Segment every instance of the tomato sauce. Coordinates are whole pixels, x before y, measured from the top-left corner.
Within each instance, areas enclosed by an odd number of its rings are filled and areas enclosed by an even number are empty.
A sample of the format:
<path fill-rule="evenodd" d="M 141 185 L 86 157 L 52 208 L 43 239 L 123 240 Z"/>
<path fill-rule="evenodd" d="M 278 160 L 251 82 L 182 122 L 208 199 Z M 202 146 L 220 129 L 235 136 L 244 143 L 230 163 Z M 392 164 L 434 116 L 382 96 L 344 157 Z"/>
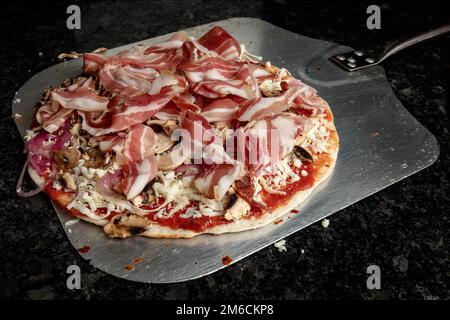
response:
<path fill-rule="evenodd" d="M 276 209 L 285 204 L 291 200 L 293 196 L 300 191 L 308 189 L 312 187 L 315 181 L 314 177 L 314 173 L 315 169 L 314 165 L 310 163 L 305 163 L 299 168 L 291 166 L 293 171 L 298 174 L 303 170 L 309 174 L 306 176 L 302 176 L 300 180 L 293 182 L 289 183 L 284 187 L 279 190 L 287 193 L 285 195 L 273 194 L 269 193 L 265 191 L 262 191 L 262 199 L 267 204 L 265 208 L 271 211 Z M 263 213 L 261 209 L 257 208 L 252 208 L 250 216 L 259 216 Z"/>
<path fill-rule="evenodd" d="M 311 188 L 314 183 L 314 174 L 315 168 L 313 164 L 307 163 L 298 168 L 292 166 L 292 170 L 298 174 L 304 169 L 309 175 L 303 177 L 298 181 L 290 183 L 280 190 L 286 192 L 286 195 L 271 194 L 261 190 L 263 199 L 266 204 L 264 208 L 252 207 L 250 213 L 243 219 L 257 218 L 264 214 L 265 210 L 272 211 L 287 203 L 297 192 Z M 191 230 L 195 232 L 201 232 L 213 227 L 232 223 L 223 216 L 207 216 L 184 218 L 182 216 L 189 208 L 198 207 L 198 202 L 192 201 L 187 207 L 175 212 L 169 217 L 156 217 L 158 211 L 151 212 L 145 216 L 152 221 L 164 226 L 174 229 L 182 229 Z M 64 189 L 58 190 L 54 189 L 51 184 L 47 184 L 44 190 L 51 198 L 56 199 L 60 196 L 67 193 Z M 163 197 L 158 200 L 143 206 L 140 209 L 149 210 L 159 207 L 164 201 Z M 78 211 L 70 208 L 69 213 L 77 217 L 85 216 Z M 98 215 L 102 215 L 106 213 L 106 208 L 100 208 L 95 211 Z M 119 213 L 113 212 L 106 218 L 110 220 Z M 171 203 L 164 207 L 170 210 Z M 74 192 L 68 192 L 71 194 Z"/>
<path fill-rule="evenodd" d="M 195 232 L 200 232 L 212 227 L 229 223 L 230 221 L 226 219 L 222 216 L 206 216 L 185 218 L 181 217 L 189 208 L 198 207 L 198 202 L 193 201 L 186 207 L 180 210 L 173 213 L 170 217 L 164 218 L 156 217 L 157 211 L 152 212 L 145 216 L 155 222 L 163 226 L 166 226 L 174 229 L 178 229 L 180 228 L 194 231 Z M 149 205 L 141 207 L 143 209 L 148 210 L 156 208 L 163 203 L 164 199 L 160 198 L 158 202 L 156 201 Z M 164 207 L 169 209 L 170 205 L 169 204 Z"/>

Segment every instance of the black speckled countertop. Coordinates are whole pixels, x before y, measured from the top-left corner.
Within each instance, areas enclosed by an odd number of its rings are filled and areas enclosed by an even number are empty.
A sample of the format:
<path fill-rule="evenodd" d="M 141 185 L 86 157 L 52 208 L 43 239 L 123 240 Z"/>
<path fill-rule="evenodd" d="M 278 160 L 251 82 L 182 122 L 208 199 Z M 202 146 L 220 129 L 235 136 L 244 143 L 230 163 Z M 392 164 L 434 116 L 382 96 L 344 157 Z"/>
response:
<path fill-rule="evenodd" d="M 362 48 L 378 43 L 382 44 L 450 22 L 448 12 L 439 1 L 397 1 L 393 4 L 381 1 L 382 30 L 367 30 L 366 25 L 366 8 L 371 3 L 339 1 L 324 3 L 317 1 L 186 1 L 71 1 L 80 6 L 82 13 L 82 28 L 78 32 L 66 29 L 66 6 L 60 2 L 49 5 L 21 5 L 16 1 L 1 10 L 0 28 L 2 35 L 0 50 L 1 71 L 0 82 L 0 140 L 0 166 L 2 170 L 0 181 L 0 297 L 34 299 L 100 299 L 104 298 L 129 299 L 201 299 L 205 298 L 318 299 L 437 299 L 450 298 L 450 246 L 449 147 L 450 37 L 442 38 L 405 51 L 384 64 L 389 82 L 404 106 L 437 137 L 441 148 L 440 159 L 431 167 L 331 216 L 328 229 L 317 223 L 287 238 L 287 252 L 279 252 L 273 245 L 226 269 L 200 279 L 171 285 L 145 285 L 119 279 L 97 270 L 81 257 L 68 241 L 48 199 L 43 194 L 30 199 L 20 199 L 15 194 L 15 184 L 25 158 L 22 149 L 23 144 L 12 120 L 10 106 L 15 92 L 32 75 L 54 64 L 58 53 L 72 51 L 89 51 L 101 46 L 113 47 L 217 20 L 238 16 L 257 17 L 300 34 Z M 366 267 L 372 264 L 380 265 L 382 275 L 382 290 L 368 290 L 366 286 Z M 80 265 L 82 275 L 82 289 L 69 291 L 66 286 L 66 268 L 72 264 Z"/>

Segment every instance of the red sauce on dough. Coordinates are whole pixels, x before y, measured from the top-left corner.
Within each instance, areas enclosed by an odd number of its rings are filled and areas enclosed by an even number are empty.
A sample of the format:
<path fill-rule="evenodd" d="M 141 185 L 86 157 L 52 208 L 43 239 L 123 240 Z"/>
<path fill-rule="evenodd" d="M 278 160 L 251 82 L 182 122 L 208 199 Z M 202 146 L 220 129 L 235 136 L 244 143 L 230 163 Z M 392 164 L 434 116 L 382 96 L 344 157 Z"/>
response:
<path fill-rule="evenodd" d="M 175 229 L 179 229 L 179 228 L 191 230 L 196 232 L 200 232 L 212 227 L 220 225 L 229 223 L 230 221 L 226 220 L 223 216 L 212 216 L 214 217 L 206 216 L 186 218 L 180 217 L 190 208 L 195 207 L 199 204 L 193 201 L 187 207 L 173 213 L 170 217 L 166 217 L 162 218 L 156 216 L 157 211 L 149 213 L 146 217 L 155 222 L 163 226 L 166 226 Z M 163 203 L 164 199 L 159 199 L 159 201 L 143 207 L 141 208 L 147 210 L 156 208 Z M 164 208 L 170 208 L 170 204 L 169 204 Z"/>
<path fill-rule="evenodd" d="M 307 176 L 302 176 L 300 180 L 293 182 L 289 183 L 284 187 L 279 190 L 287 193 L 285 195 L 273 194 L 263 191 L 263 195 L 262 197 L 267 206 L 266 207 L 269 211 L 273 211 L 282 205 L 286 204 L 297 192 L 311 188 L 315 182 L 314 175 L 315 168 L 313 164 L 307 163 L 301 166 L 300 168 L 292 167 L 292 170 L 298 174 L 304 169 L 308 174 Z M 252 208 L 251 212 L 251 216 L 259 216 L 263 213 L 261 209 L 257 208 Z"/>
<path fill-rule="evenodd" d="M 267 206 L 263 208 L 253 207 L 248 215 L 243 219 L 258 218 L 267 210 L 272 211 L 276 209 L 287 202 L 298 192 L 312 187 L 314 182 L 314 174 L 315 168 L 313 164 L 305 164 L 300 168 L 292 167 L 293 171 L 299 173 L 302 169 L 309 173 L 304 178 L 303 175 L 299 181 L 290 183 L 280 190 L 286 192 L 286 195 L 271 194 L 263 191 L 263 199 Z M 182 216 L 188 208 L 195 207 L 199 204 L 194 201 L 187 207 L 174 213 L 169 217 L 156 217 L 157 211 L 149 213 L 146 217 L 155 222 L 161 225 L 175 229 L 184 229 L 191 230 L 195 232 L 200 232 L 219 225 L 224 225 L 232 222 L 221 216 L 207 216 L 184 218 Z M 63 189 L 59 190 L 54 189 L 51 184 L 47 184 L 44 190 L 52 198 L 57 198 L 58 195 L 67 194 Z M 163 203 L 164 199 L 160 198 L 159 201 L 140 207 L 145 210 L 155 209 Z M 75 216 L 80 217 L 85 216 L 78 211 L 70 208 L 69 213 Z M 106 208 L 99 208 L 94 212 L 101 215 L 106 213 Z M 113 212 L 107 219 L 111 220 L 118 212 Z M 164 208 L 170 209 L 171 203 Z"/>

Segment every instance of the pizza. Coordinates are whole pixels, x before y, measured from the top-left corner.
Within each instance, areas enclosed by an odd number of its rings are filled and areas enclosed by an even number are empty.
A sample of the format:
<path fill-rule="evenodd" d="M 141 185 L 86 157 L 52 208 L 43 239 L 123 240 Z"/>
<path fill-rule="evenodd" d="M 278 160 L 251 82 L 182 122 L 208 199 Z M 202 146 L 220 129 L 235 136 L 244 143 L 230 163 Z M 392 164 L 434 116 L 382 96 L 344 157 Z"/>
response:
<path fill-rule="evenodd" d="M 82 54 L 83 68 L 80 75 L 46 91 L 36 109 L 34 120 L 24 139 L 28 157 L 17 188 L 19 196 L 30 196 L 44 190 L 54 203 L 75 217 L 100 226 L 109 237 L 124 238 L 136 235 L 157 238 L 188 238 L 201 234 L 219 234 L 254 229 L 276 221 L 302 203 L 333 171 L 339 148 L 339 141 L 330 108 L 312 87 L 295 78 L 287 69 L 277 67 L 253 54 L 223 29 L 215 27 L 198 39 L 180 31 L 160 44 L 138 45 L 115 54 L 97 51 Z M 36 191 L 23 192 L 21 184 L 26 170 L 37 185 Z"/>

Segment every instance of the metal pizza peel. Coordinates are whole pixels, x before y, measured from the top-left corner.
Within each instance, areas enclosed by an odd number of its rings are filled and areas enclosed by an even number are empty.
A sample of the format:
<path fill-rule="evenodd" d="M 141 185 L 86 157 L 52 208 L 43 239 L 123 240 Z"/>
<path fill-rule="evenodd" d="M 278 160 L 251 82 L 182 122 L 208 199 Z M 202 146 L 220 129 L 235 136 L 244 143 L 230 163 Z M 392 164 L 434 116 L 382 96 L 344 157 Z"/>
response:
<path fill-rule="evenodd" d="M 394 94 L 387 81 L 382 67 L 375 66 L 350 73 L 339 67 L 329 58 L 347 52 L 354 52 L 351 48 L 328 42 L 309 38 L 287 31 L 262 20 L 251 18 L 232 18 L 184 30 L 197 38 L 215 25 L 223 27 L 239 41 L 244 44 L 249 52 L 262 56 L 276 66 L 285 67 L 301 80 L 317 89 L 319 94 L 329 103 L 334 114 L 341 145 L 337 162 L 333 174 L 315 190 L 308 200 L 299 207 L 302 213 L 291 215 L 280 224 L 271 224 L 260 229 L 223 235 L 203 235 L 190 239 L 153 239 L 138 237 L 121 240 L 107 238 L 100 228 L 81 221 L 71 225 L 66 224 L 72 217 L 55 206 L 56 211 L 69 240 L 75 248 L 90 247 L 90 251 L 80 254 L 97 268 L 120 278 L 149 283 L 172 283 L 198 278 L 226 267 L 221 259 L 229 255 L 234 263 L 283 238 L 431 165 L 438 158 L 439 148 L 435 137 L 410 115 Z M 16 124 L 22 136 L 30 126 L 36 104 L 40 99 L 44 90 L 80 73 L 82 65 L 81 58 L 57 64 L 39 73 L 26 82 L 16 94 L 12 107 L 13 112 L 23 116 Z M 166 35 L 109 50 L 113 53 L 140 43 L 146 44 L 157 43 L 170 37 Z M 133 268 L 125 268 L 139 258 Z"/>

